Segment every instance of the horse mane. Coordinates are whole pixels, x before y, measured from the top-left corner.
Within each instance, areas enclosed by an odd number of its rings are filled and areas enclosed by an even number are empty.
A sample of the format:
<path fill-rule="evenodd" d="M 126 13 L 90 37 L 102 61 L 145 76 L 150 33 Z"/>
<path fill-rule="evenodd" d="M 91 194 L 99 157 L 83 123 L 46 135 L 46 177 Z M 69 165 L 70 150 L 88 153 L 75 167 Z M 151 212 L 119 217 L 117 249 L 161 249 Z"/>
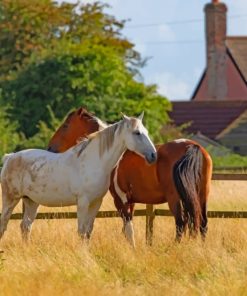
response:
<path fill-rule="evenodd" d="M 87 136 L 87 139 L 90 141 L 96 138 L 99 138 L 99 146 L 100 148 L 99 151 L 101 157 L 103 155 L 105 151 L 107 151 L 111 148 L 113 144 L 116 132 L 117 130 L 119 134 L 122 130 L 124 125 L 124 121 L 122 120 L 118 122 L 111 125 L 104 129 L 93 133 Z"/>
<path fill-rule="evenodd" d="M 100 157 L 107 151 L 112 147 L 116 133 L 116 132 L 121 133 L 122 130 L 124 126 L 124 120 L 120 120 L 119 122 L 113 124 L 102 130 L 97 131 L 93 133 L 92 133 L 85 138 L 84 138 L 80 141 L 78 143 L 74 148 L 79 147 L 78 154 L 77 152 L 78 158 L 80 155 L 85 149 L 91 141 L 97 138 L 99 138 L 99 151 Z"/>
<path fill-rule="evenodd" d="M 85 138 L 81 139 L 74 147 L 71 148 L 75 150 L 78 148 L 79 148 L 78 152 L 77 153 L 77 157 L 79 157 L 82 152 L 83 152 L 90 142 L 91 141 L 87 138 Z"/>
<path fill-rule="evenodd" d="M 108 124 L 104 122 L 86 109 L 81 107 L 81 112 L 80 116 L 84 116 L 82 117 L 89 119 L 87 120 L 92 121 L 97 124 L 98 124 L 99 130 L 101 130 L 105 129 L 108 125 Z M 68 116 L 72 115 L 74 112 L 78 112 L 79 109 L 76 110 L 70 114 Z"/>

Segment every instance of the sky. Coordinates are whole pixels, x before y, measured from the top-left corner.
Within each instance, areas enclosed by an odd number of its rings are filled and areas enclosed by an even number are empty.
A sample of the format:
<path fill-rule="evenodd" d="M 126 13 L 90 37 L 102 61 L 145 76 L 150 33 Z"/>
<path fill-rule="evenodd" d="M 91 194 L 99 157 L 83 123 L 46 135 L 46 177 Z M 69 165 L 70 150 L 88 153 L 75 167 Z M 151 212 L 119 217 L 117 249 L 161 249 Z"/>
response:
<path fill-rule="evenodd" d="M 147 84 L 152 84 L 154 83 L 158 85 L 158 92 L 165 96 L 170 100 L 189 100 L 205 68 L 206 59 L 206 54 L 204 32 L 204 8 L 205 4 L 211 2 L 211 0 L 135 0 L 109 0 L 100 2 L 109 3 L 111 7 L 105 11 L 120 20 L 128 20 L 122 34 L 135 44 L 135 48 L 140 52 L 143 58 L 149 58 L 147 64 L 141 71 L 143 81 Z M 227 36 L 233 36 L 247 35 L 247 0 L 222 0 L 228 7 Z M 91 3 L 95 1 L 79 0 L 83 3 Z M 76 2 L 73 0 L 67 0 L 67 2 Z"/>

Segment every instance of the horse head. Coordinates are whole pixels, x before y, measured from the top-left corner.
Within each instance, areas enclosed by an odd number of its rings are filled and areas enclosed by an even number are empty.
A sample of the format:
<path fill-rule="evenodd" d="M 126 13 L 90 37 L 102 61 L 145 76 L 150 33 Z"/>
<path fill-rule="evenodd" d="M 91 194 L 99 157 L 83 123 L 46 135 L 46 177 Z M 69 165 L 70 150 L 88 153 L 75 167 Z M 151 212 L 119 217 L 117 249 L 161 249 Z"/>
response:
<path fill-rule="evenodd" d="M 62 124 L 57 130 L 51 139 L 48 145 L 48 150 L 55 153 L 59 152 L 63 152 L 76 144 L 78 140 L 87 136 L 88 135 L 101 129 L 101 122 L 92 114 L 85 109 L 81 107 L 76 110 L 70 113 Z"/>
<path fill-rule="evenodd" d="M 137 118 L 133 117 L 129 117 L 125 115 L 123 115 L 123 120 L 127 128 L 125 132 L 125 142 L 127 149 L 128 149 L 136 153 L 145 158 L 148 163 L 154 163 L 157 159 L 157 154 L 156 149 L 148 135 L 148 131 L 147 130 L 144 126 L 142 122 L 143 117 L 143 113 Z"/>

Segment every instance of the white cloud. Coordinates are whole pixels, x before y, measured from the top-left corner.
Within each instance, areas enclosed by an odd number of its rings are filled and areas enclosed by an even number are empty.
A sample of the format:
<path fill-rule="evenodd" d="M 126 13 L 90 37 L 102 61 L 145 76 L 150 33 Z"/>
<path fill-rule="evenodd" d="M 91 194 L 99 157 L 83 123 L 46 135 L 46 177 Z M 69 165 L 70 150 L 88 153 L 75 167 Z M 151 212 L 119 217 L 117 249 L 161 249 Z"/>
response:
<path fill-rule="evenodd" d="M 190 85 L 186 82 L 172 73 L 164 72 L 160 73 L 158 73 L 148 79 L 148 83 L 154 83 L 158 85 L 158 92 L 163 95 L 167 97 L 168 99 L 172 101 L 177 100 L 189 100 L 191 94 L 190 93 Z"/>

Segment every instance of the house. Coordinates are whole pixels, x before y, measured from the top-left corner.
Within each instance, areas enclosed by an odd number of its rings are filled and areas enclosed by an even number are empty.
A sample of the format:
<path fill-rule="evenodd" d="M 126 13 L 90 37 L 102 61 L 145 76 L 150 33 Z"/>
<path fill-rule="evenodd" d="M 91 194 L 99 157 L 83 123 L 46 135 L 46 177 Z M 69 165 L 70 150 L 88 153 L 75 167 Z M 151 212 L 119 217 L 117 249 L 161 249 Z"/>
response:
<path fill-rule="evenodd" d="M 231 37 L 227 36 L 227 6 L 218 0 L 212 0 L 212 2 L 205 5 L 205 24 L 207 61 L 205 70 L 200 80 L 195 89 L 190 101 L 172 102 L 173 108 L 170 116 L 176 125 L 180 125 L 189 122 L 191 122 L 187 129 L 188 133 L 195 134 L 199 133 L 229 148 L 235 152 L 243 155 L 247 155 L 247 36 L 235 36 Z"/>

